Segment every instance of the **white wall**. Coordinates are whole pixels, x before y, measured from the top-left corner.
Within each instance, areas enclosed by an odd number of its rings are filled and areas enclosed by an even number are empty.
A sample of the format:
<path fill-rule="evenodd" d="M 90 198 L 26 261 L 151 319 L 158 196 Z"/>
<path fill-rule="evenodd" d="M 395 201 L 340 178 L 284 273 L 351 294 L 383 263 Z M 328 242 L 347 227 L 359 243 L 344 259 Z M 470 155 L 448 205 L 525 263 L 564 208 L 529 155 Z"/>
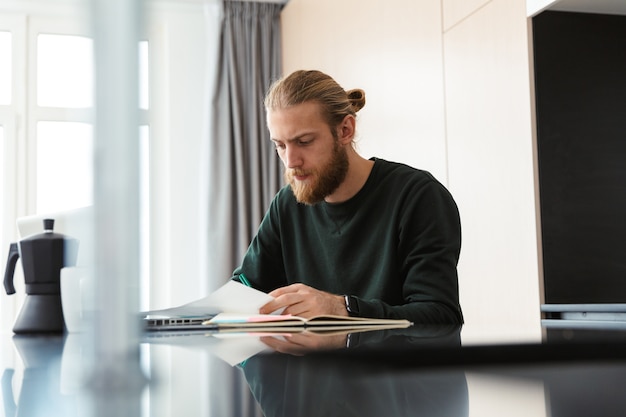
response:
<path fill-rule="evenodd" d="M 334 76 L 347 89 L 357 87 L 365 89 L 368 102 L 359 115 L 360 150 L 366 156 L 374 155 L 399 161 L 430 171 L 450 188 L 460 208 L 463 227 L 463 247 L 459 267 L 462 305 L 465 316 L 464 341 L 538 339 L 539 335 L 539 282 L 531 118 L 530 83 L 525 0 L 425 0 L 421 1 L 347 0 L 291 0 L 283 12 L 284 73 L 303 68 L 317 68 Z"/>
<path fill-rule="evenodd" d="M 204 202 L 206 195 L 206 137 L 208 113 L 207 82 L 212 79 L 219 25 L 208 20 L 218 16 L 217 1 L 201 2 L 150 1 L 146 18 L 146 23 L 153 39 L 159 42 L 157 56 L 151 57 L 153 66 L 151 91 L 156 95 L 152 98 L 151 131 L 153 147 L 151 154 L 151 220 L 150 309 L 158 309 L 193 301 L 206 294 L 208 287 L 205 262 L 206 258 L 204 236 L 207 219 Z"/>
<path fill-rule="evenodd" d="M 358 147 L 363 155 L 403 161 L 430 171 L 443 182 L 447 181 L 442 46 L 440 8 L 439 0 L 396 0 L 392 1 L 364 0 L 291 0 L 282 13 L 284 70 L 287 73 L 297 69 L 319 69 L 333 76 L 345 89 L 362 88 L 366 93 L 366 105 L 358 114 Z"/>
<path fill-rule="evenodd" d="M 449 187 L 457 199 L 462 215 L 464 242 L 462 260 L 459 266 L 462 302 L 465 308 L 468 330 L 477 331 L 477 335 L 465 334 L 469 338 L 539 338 L 539 276 L 535 203 L 531 91 L 525 1 L 493 0 L 483 4 L 459 21 L 451 24 L 444 34 L 446 72 L 446 98 L 448 153 L 450 177 Z M 488 327 L 493 327 L 487 334 L 482 334 Z"/>

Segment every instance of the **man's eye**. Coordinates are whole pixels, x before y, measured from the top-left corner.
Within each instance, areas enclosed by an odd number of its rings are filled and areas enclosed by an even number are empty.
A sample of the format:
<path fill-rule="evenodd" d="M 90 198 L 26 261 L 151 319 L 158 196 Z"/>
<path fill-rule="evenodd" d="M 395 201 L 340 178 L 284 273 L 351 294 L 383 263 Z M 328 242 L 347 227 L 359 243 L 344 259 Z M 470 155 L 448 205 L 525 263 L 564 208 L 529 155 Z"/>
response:
<path fill-rule="evenodd" d="M 298 143 L 299 146 L 306 146 L 312 143 L 312 140 L 299 140 Z"/>
<path fill-rule="evenodd" d="M 285 149 L 285 145 L 281 143 L 275 143 L 275 147 L 277 150 L 281 150 Z"/>

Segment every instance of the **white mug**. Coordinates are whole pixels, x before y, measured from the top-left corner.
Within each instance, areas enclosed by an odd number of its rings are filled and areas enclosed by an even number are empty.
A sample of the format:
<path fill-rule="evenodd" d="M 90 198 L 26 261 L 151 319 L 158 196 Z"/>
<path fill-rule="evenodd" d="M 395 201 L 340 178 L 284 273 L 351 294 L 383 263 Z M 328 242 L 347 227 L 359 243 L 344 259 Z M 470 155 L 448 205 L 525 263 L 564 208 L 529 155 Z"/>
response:
<path fill-rule="evenodd" d="M 61 289 L 61 300 L 64 319 L 67 330 L 71 333 L 81 332 L 85 330 L 88 321 L 89 315 L 93 310 L 93 280 L 90 268 L 84 267 L 65 267 L 61 269 L 60 281 Z"/>

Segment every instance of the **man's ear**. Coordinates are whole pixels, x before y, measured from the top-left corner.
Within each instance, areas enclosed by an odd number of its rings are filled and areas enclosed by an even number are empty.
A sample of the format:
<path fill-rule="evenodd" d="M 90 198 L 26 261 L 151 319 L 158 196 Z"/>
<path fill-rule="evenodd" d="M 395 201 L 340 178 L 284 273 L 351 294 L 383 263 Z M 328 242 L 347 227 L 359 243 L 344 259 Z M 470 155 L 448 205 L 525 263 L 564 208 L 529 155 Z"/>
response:
<path fill-rule="evenodd" d="M 346 115 L 343 120 L 337 128 L 337 132 L 339 140 L 342 144 L 346 144 L 350 143 L 353 139 L 355 134 L 356 121 L 354 115 Z"/>

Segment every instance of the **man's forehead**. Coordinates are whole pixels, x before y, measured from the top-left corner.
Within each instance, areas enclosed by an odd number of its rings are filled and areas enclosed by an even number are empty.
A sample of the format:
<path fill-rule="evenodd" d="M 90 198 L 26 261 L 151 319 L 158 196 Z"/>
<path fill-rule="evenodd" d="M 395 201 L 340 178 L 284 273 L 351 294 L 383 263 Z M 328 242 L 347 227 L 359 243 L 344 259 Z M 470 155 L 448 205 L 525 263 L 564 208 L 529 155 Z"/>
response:
<path fill-rule="evenodd" d="M 309 102 L 280 109 L 267 110 L 267 125 L 272 135 L 272 139 L 278 139 L 283 140 L 295 138 L 307 134 L 312 134 L 324 128 L 326 124 L 322 117 L 317 103 L 310 103 Z"/>
<path fill-rule="evenodd" d="M 295 104 L 291 104 L 279 107 L 271 108 L 267 109 L 268 112 L 288 111 L 301 112 L 305 112 L 316 113 L 321 115 L 323 106 L 319 101 L 315 100 L 309 100 L 299 103 Z"/>

